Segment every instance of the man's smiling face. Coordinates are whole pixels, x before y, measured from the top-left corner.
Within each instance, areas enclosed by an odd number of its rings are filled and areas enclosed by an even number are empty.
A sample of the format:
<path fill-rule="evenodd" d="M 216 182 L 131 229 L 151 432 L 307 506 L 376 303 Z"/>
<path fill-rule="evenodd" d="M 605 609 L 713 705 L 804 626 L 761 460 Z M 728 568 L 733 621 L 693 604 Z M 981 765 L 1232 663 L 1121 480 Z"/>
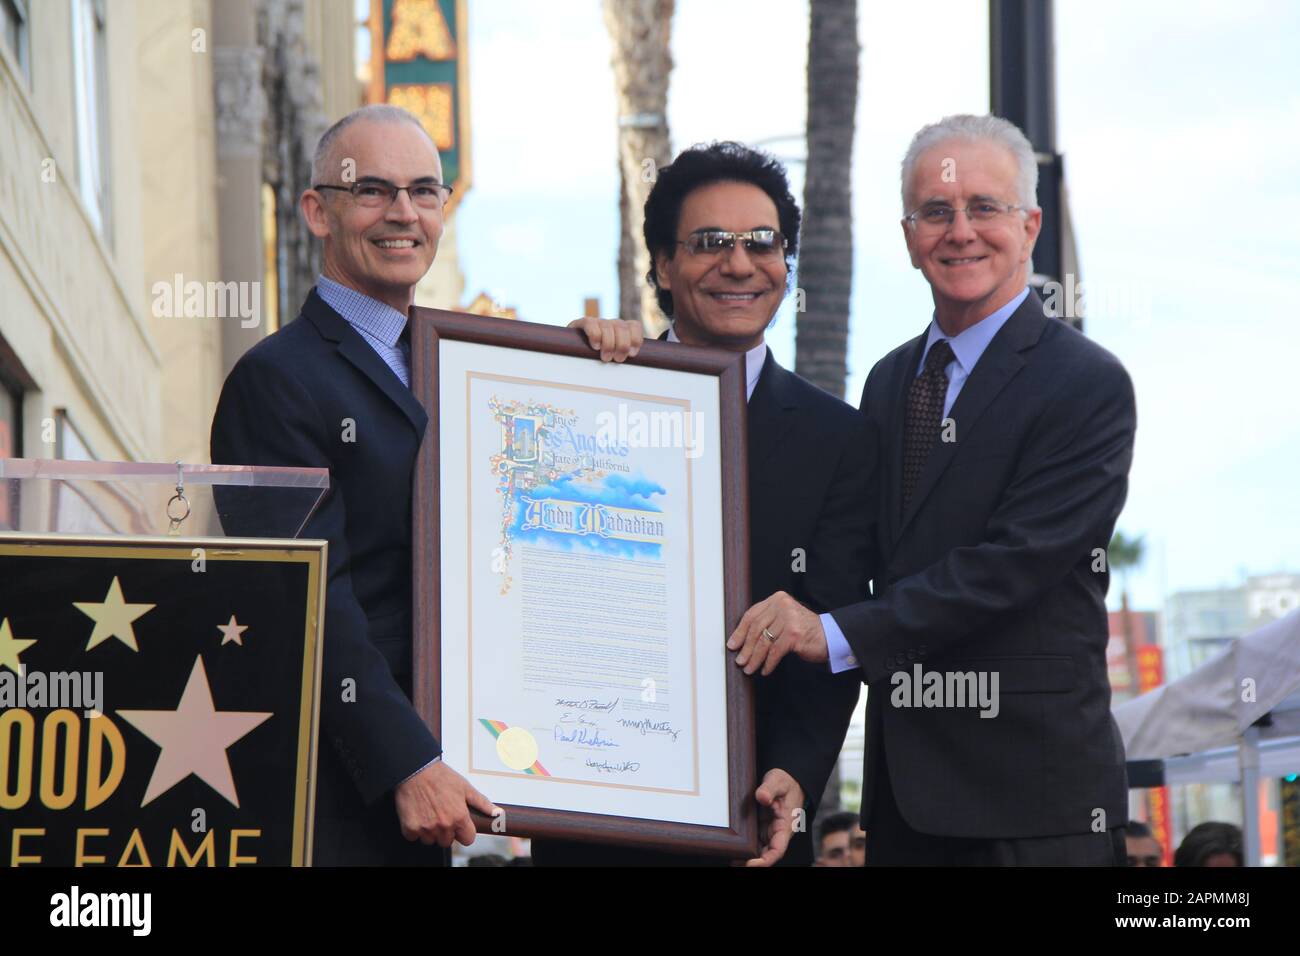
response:
<path fill-rule="evenodd" d="M 1016 210 L 986 222 L 974 223 L 960 211 L 947 228 L 931 229 L 903 222 L 903 229 L 912 264 L 923 272 L 932 290 L 937 312 L 942 316 L 948 313 L 971 314 L 978 320 L 1017 294 L 1026 285 L 1029 259 L 1041 225 L 1041 210 L 1034 209 L 1024 213 Z M 1014 155 L 1006 148 L 992 142 L 951 139 L 924 151 L 914 165 L 909 191 L 908 213 L 931 203 L 943 203 L 960 210 L 984 198 L 1014 206 L 1023 204 L 1018 192 L 1018 167 Z"/>
<path fill-rule="evenodd" d="M 674 325 L 679 338 L 688 344 L 715 345 L 735 350 L 753 348 L 763 340 L 763 334 L 784 297 L 787 272 L 783 250 L 764 255 L 748 251 L 741 240 L 730 250 L 693 254 L 679 243 L 671 257 L 661 252 L 655 257 L 658 285 L 673 296 Z M 682 202 L 676 235 L 679 242 L 700 231 L 713 230 L 740 233 L 761 229 L 780 230 L 776 204 L 762 189 L 750 183 L 723 181 L 701 186 L 691 191 Z"/>
<path fill-rule="evenodd" d="M 443 229 L 443 207 L 428 208 L 414 204 L 404 189 L 393 202 L 374 208 L 364 207 L 346 192 L 308 190 L 303 196 L 303 212 L 313 234 L 324 240 L 324 275 L 404 312 L 412 301 L 414 287 L 431 267 Z M 359 184 L 374 179 L 401 186 L 423 182 L 441 182 L 442 170 L 436 148 L 421 128 L 412 123 L 360 119 L 342 130 L 333 146 L 331 158 L 321 183 L 349 187 L 343 176 L 345 159 Z"/>

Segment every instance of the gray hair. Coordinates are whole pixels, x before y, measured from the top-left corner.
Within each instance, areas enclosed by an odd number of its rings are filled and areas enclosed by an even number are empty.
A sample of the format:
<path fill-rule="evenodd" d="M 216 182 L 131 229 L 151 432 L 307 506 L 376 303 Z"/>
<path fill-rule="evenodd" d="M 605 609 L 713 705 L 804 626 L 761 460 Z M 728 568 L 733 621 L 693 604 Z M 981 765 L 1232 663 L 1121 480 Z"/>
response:
<path fill-rule="evenodd" d="M 405 109 L 389 104 L 370 104 L 352 111 L 333 124 L 321 137 L 315 149 L 312 165 L 312 184 L 329 182 L 329 176 L 335 171 L 329 167 L 336 165 L 331 154 L 336 141 L 344 130 L 355 122 L 363 120 L 389 123 L 408 122 L 414 125 L 428 136 L 428 132 L 418 118 Z"/>
<path fill-rule="evenodd" d="M 1034 149 L 1022 131 L 1008 120 L 992 115 L 956 114 L 921 128 L 914 136 L 902 162 L 901 175 L 901 189 L 904 214 L 908 212 L 908 191 L 916 162 L 924 152 L 940 143 L 955 139 L 990 142 L 1006 148 L 1016 160 L 1018 168 L 1018 203 L 1027 208 L 1037 208 L 1038 167 Z"/>

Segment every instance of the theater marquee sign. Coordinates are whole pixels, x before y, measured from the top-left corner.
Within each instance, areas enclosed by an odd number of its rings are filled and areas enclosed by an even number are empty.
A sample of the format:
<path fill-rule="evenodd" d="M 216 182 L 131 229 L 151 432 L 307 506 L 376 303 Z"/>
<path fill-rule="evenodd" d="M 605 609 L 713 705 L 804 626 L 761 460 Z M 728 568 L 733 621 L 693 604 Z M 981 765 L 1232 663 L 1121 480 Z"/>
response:
<path fill-rule="evenodd" d="M 369 23 L 371 39 L 370 79 L 366 101 L 400 106 L 419 118 L 438 148 L 442 164 L 444 181 L 454 188 L 446 211 L 451 212 L 470 185 L 470 128 L 467 50 L 468 46 L 466 0 L 371 0 Z"/>
<path fill-rule="evenodd" d="M 0 866 L 187 866 L 304 865 L 310 864 L 325 559 L 325 542 L 181 538 L 70 538 L 66 536 L 0 535 Z"/>

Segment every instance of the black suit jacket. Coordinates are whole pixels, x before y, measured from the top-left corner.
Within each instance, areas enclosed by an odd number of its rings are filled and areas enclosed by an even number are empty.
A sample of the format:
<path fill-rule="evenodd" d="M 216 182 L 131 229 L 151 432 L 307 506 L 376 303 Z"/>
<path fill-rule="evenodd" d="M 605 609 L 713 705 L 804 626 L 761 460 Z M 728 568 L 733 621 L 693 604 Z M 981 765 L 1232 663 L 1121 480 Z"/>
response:
<path fill-rule="evenodd" d="M 411 500 L 416 454 L 427 423 L 426 412 L 371 346 L 312 290 L 298 318 L 251 348 L 236 364 L 225 382 L 212 426 L 211 459 L 215 463 L 329 468 L 331 489 L 300 535 L 329 540 L 321 704 L 321 733 L 315 857 L 319 863 L 381 863 L 440 857 L 440 852 L 409 847 L 401 837 L 390 793 L 396 785 L 440 754 L 441 747 L 414 710 L 409 698 L 412 652 Z M 292 534 L 246 494 L 227 491 L 217 498 L 222 524 L 230 535 Z M 345 693 L 345 680 L 356 689 L 354 702 Z"/>
<path fill-rule="evenodd" d="M 893 351 L 874 366 L 864 388 L 861 410 L 881 434 L 882 461 L 876 599 L 834 612 L 870 684 L 863 820 L 871 831 L 871 799 L 880 761 L 885 759 L 899 809 L 914 830 L 943 836 L 1009 838 L 1088 833 L 1103 809 L 1108 829 L 1126 822 L 1126 785 L 1123 744 L 1111 715 L 1105 652 L 1108 637 L 1105 570 L 1095 570 L 1125 499 L 1135 431 L 1135 402 L 1130 378 L 1116 358 L 1062 322 L 1044 317 L 1041 300 L 1032 292 L 990 343 L 951 409 L 957 441 L 935 444 L 906 512 L 901 509 L 901 468 L 906 390 L 921 360 L 925 334 Z M 913 674 L 917 663 L 926 671 L 998 672 L 1000 712 L 982 719 L 977 708 L 894 706 L 892 674 Z"/>
<path fill-rule="evenodd" d="M 851 407 L 778 365 L 769 349 L 747 410 L 751 604 L 784 589 L 819 613 L 866 597 L 872 514 L 863 504 L 869 500 L 877 452 L 865 420 Z M 756 750 L 759 775 L 778 767 L 790 773 L 805 791 L 808 829 L 794 837 L 782 864 L 809 865 L 812 861 L 812 816 L 839 753 L 860 689 L 860 674 L 831 675 L 825 666 L 808 665 L 791 656 L 768 678 L 756 678 Z M 712 865 L 718 858 L 691 857 L 616 847 L 536 840 L 533 857 L 541 865 Z"/>
<path fill-rule="evenodd" d="M 784 590 L 815 611 L 822 612 L 867 598 L 872 534 L 871 511 L 862 505 L 871 499 L 877 454 L 867 423 L 846 404 L 778 365 L 770 351 L 748 405 L 748 456 L 751 605 Z M 808 802 L 809 823 L 840 751 L 861 686 L 857 675 L 830 675 L 824 665 L 810 665 L 792 656 L 766 678 L 756 679 L 756 738 L 759 775 L 778 767 L 798 779 Z M 811 841 L 807 833 L 797 841 L 791 863 L 812 863 Z"/>

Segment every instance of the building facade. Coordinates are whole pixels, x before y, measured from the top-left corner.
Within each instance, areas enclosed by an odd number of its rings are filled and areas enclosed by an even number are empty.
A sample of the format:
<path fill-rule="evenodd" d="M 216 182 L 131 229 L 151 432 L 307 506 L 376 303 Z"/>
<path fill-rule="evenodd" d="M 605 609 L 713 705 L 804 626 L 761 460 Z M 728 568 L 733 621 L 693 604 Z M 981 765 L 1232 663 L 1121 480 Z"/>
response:
<path fill-rule="evenodd" d="M 1231 642 L 1300 608 L 1300 574 L 1280 573 L 1246 576 L 1238 586 L 1175 592 L 1168 597 L 1163 615 L 1165 656 L 1169 681 L 1184 676 L 1229 646 Z M 1180 840 L 1193 825 L 1208 820 L 1223 820 L 1241 825 L 1241 793 L 1239 784 L 1189 784 L 1170 788 L 1174 835 Z M 1280 780 L 1261 780 L 1258 795 L 1262 862 L 1273 866 L 1283 861 L 1280 843 L 1284 830 L 1281 817 L 1284 790 Z"/>
<path fill-rule="evenodd" d="M 298 215 L 297 197 L 309 183 L 311 155 L 324 128 L 365 101 L 369 84 L 358 73 L 357 45 L 371 18 L 369 3 L 341 0 L 0 0 L 0 457 L 206 462 L 210 421 L 224 377 L 245 349 L 295 315 L 320 268 L 320 250 Z M 453 231 L 440 247 L 440 285 L 421 296 L 421 304 L 455 307 L 460 295 Z"/>
<path fill-rule="evenodd" d="M 1176 592 L 1170 595 L 1165 606 L 1165 644 L 1169 662 L 1169 680 L 1185 675 L 1225 648 L 1233 639 L 1244 636 L 1300 607 L 1300 574 L 1282 573 L 1248 576 L 1239 586 Z"/>

